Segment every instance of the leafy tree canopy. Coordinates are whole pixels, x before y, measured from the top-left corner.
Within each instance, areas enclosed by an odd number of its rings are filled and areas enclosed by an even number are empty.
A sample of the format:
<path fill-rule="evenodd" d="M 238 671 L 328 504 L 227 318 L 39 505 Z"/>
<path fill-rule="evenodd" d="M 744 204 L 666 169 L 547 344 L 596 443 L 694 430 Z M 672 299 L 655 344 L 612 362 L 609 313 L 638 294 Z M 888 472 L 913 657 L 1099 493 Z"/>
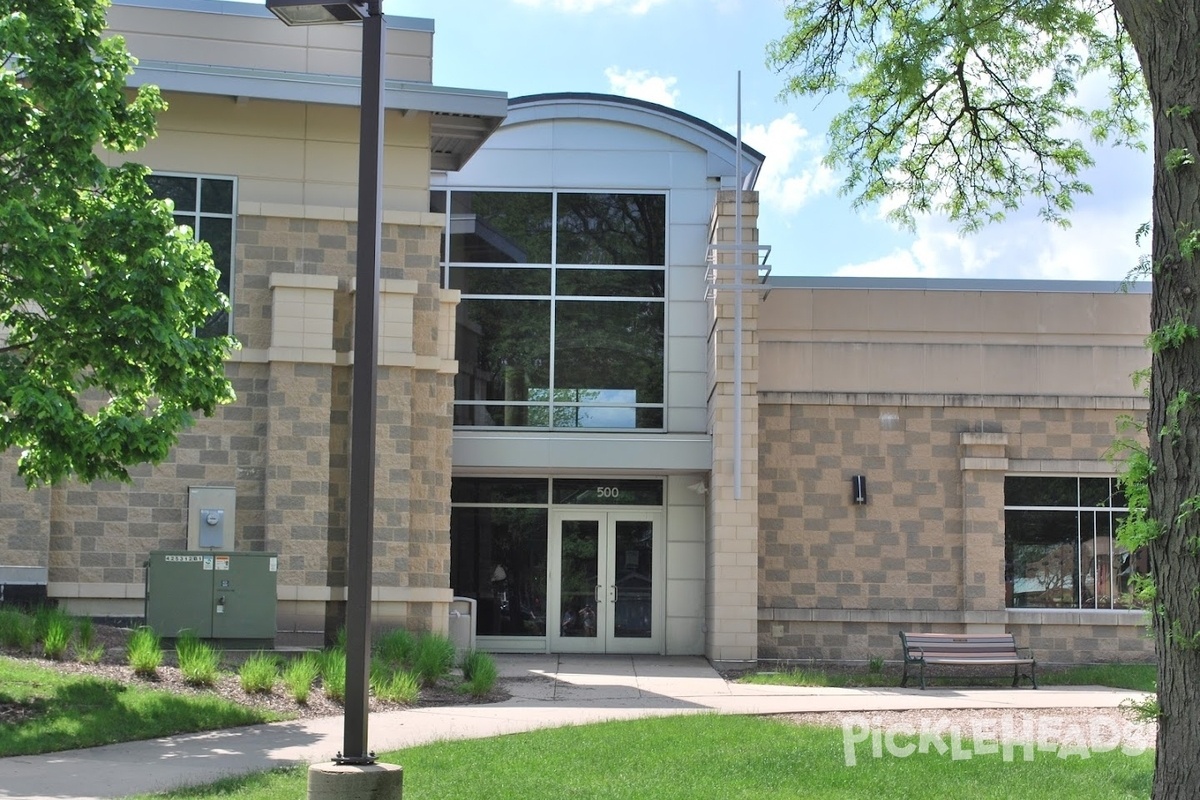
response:
<path fill-rule="evenodd" d="M 132 163 L 109 169 L 98 155 L 99 147 L 122 154 L 138 149 L 155 134 L 155 114 L 166 107 L 156 88 L 144 87 L 130 97 L 124 84 L 134 62 L 119 37 L 102 39 L 108 0 L 8 0 L 0 24 L 0 343 L 0 451 L 21 448 L 18 471 L 30 486 L 74 476 L 81 480 L 128 479 L 128 466 L 164 459 L 195 411 L 212 414 L 217 405 L 234 399 L 222 363 L 234 341 L 229 337 L 199 338 L 194 331 L 226 306 L 208 248 L 173 221 L 170 204 L 153 199 L 145 183 L 146 168 Z"/>
<path fill-rule="evenodd" d="M 1080 135 L 1102 142 L 1140 146 L 1147 108 L 1139 64 L 1109 2 L 1098 0 L 1048 0 L 1036 3 L 1005 0 L 842 0 L 835 2 L 795 2 L 785 11 L 791 31 L 768 47 L 768 64 L 788 73 L 785 94 L 846 93 L 850 106 L 832 122 L 830 163 L 847 170 L 846 191 L 857 192 L 856 204 L 900 198 L 890 216 L 911 227 L 917 215 L 939 210 L 969 229 L 1003 218 L 1029 197 L 1036 198 L 1044 218 L 1063 223 L 1076 195 L 1090 191 L 1079 174 L 1094 163 Z M 1090 105 L 1079 97 L 1080 82 L 1092 74 L 1109 88 Z"/>

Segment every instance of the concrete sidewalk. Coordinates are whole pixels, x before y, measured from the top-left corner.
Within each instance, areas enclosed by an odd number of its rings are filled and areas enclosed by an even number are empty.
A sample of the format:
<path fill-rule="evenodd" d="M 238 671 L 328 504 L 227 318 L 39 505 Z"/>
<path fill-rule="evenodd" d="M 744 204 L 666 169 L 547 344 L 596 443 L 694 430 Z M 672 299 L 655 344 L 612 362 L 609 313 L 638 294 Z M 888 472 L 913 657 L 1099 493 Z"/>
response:
<path fill-rule="evenodd" d="M 497 656 L 502 682 L 512 697 L 503 703 L 429 708 L 372 714 L 369 721 L 369 744 L 377 753 L 440 740 L 475 738 L 599 721 L 684 713 L 773 714 L 826 711 L 857 711 L 977 708 L 1004 709 L 1051 708 L 1110 708 L 1143 694 L 1092 687 L 949 689 L 856 689 L 781 687 L 728 683 L 701 657 L 601 656 Z M 343 719 L 329 718 L 271 724 L 35 756 L 0 759 L 0 798 L 51 800 L 123 797 L 210 782 L 225 776 L 244 774 L 286 765 L 330 760 L 341 747 Z"/>

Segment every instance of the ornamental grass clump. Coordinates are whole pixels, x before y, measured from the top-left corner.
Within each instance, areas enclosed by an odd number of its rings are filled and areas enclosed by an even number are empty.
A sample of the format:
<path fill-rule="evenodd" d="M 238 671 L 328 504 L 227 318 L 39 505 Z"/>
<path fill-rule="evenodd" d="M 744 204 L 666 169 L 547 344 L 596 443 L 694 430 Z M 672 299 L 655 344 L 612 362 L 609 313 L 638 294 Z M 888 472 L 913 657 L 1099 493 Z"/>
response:
<path fill-rule="evenodd" d="M 44 633 L 42 637 L 42 649 L 44 657 L 51 660 L 62 660 L 70 643 L 74 630 L 74 621 L 64 613 L 58 613 L 47 619 Z"/>
<path fill-rule="evenodd" d="M 95 627 L 92 619 L 86 616 L 78 618 L 76 627 L 77 637 L 75 648 L 75 657 L 78 662 L 85 664 L 95 664 L 100 661 L 104 653 L 104 647 L 95 642 Z"/>
<path fill-rule="evenodd" d="M 157 669 L 161 665 L 163 657 L 159 636 L 151 628 L 143 626 L 134 631 L 128 641 L 126 654 L 128 663 L 138 677 L 153 678 L 157 676 Z"/>
<path fill-rule="evenodd" d="M 340 702 L 344 700 L 347 670 L 345 650 L 334 646 L 322 652 L 320 660 L 320 671 L 323 691 L 326 697 L 332 700 Z"/>
<path fill-rule="evenodd" d="M 0 609 L 0 644 L 7 648 L 25 651 L 30 651 L 36 640 L 33 618 L 26 614 L 16 610 L 8 609 Z"/>
<path fill-rule="evenodd" d="M 307 703 L 310 692 L 314 683 L 321 673 L 321 660 L 319 654 L 310 652 L 288 662 L 282 673 L 282 681 L 291 697 L 299 704 L 303 705 Z"/>
<path fill-rule="evenodd" d="M 241 666 L 239 670 L 239 678 L 242 689 L 246 692 L 252 694 L 268 694 L 273 692 L 279 675 L 279 662 L 277 656 L 259 651 L 247 659 Z"/>
<path fill-rule="evenodd" d="M 420 694 L 420 680 L 414 673 L 404 670 L 400 670 L 390 674 L 387 680 L 383 682 L 375 692 L 376 696 L 383 700 L 405 705 L 410 705 L 416 702 Z"/>
<path fill-rule="evenodd" d="M 191 631 L 183 631 L 176 642 L 176 650 L 178 665 L 186 683 L 193 686 L 207 687 L 215 684 L 218 675 L 221 656 L 219 650 L 206 642 L 202 641 Z"/>
<path fill-rule="evenodd" d="M 416 643 L 412 659 L 412 668 L 419 678 L 422 685 L 427 687 L 435 685 L 438 681 L 447 676 L 454 664 L 455 656 L 455 646 L 449 638 L 440 634 L 426 633 L 420 636 Z"/>
<path fill-rule="evenodd" d="M 403 629 L 394 629 L 385 633 L 378 638 L 374 646 L 375 655 L 394 668 L 409 663 L 415 649 L 416 640 L 411 633 Z"/>
<path fill-rule="evenodd" d="M 464 683 L 462 688 L 473 696 L 478 697 L 486 696 L 493 690 L 498 679 L 498 669 L 494 660 L 490 654 L 481 651 L 473 650 L 465 653 L 460 664 L 463 674 Z"/>

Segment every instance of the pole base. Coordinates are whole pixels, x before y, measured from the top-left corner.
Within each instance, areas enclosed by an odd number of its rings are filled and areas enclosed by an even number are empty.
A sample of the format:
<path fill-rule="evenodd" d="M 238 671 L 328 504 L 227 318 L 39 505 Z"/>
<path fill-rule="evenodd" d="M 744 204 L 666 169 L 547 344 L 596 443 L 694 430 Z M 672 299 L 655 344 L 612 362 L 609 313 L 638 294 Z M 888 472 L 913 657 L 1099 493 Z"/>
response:
<path fill-rule="evenodd" d="M 308 772 L 308 787 L 307 800 L 401 800 L 403 771 L 401 766 L 391 764 L 357 765 L 348 765 L 327 762 L 310 765 Z"/>

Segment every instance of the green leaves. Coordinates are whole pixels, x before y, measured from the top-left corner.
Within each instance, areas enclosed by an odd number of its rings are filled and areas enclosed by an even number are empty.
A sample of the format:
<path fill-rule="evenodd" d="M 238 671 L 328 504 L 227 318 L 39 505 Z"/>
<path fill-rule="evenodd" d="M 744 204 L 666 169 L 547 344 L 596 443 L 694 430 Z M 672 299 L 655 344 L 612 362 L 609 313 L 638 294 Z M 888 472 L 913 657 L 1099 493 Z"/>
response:
<path fill-rule="evenodd" d="M 855 193 L 857 205 L 893 198 L 901 200 L 889 216 L 911 228 L 917 216 L 938 209 L 970 230 L 1001 219 L 1027 197 L 1037 198 L 1043 218 L 1063 225 L 1077 195 L 1091 191 L 1078 176 L 1093 163 L 1081 137 L 1140 147 L 1147 103 L 1139 68 L 1121 28 L 1100 13 L 1104 4 L 1090 0 L 1050 0 L 1033 4 L 985 0 L 965 4 L 954 0 L 799 0 L 786 9 L 790 32 L 768 46 L 768 64 L 789 75 L 783 95 L 846 93 L 851 105 L 831 123 L 829 164 L 846 170 L 845 192 Z M 1109 76 L 1108 102 L 1088 109 L 1076 98 L 1081 80 L 1097 72 Z"/>
<path fill-rule="evenodd" d="M 222 368 L 233 341 L 230 337 L 198 338 L 194 333 L 211 315 L 227 307 L 208 248 L 178 229 L 167 205 L 152 198 L 145 182 L 146 168 L 132 163 L 109 169 L 96 154 L 97 146 L 124 153 L 142 146 L 155 132 L 154 117 L 166 104 L 152 86 L 127 99 L 125 83 L 133 62 L 118 37 L 103 40 L 105 0 L 10 0 L 8 15 L 0 21 L 0 47 L 4 55 L 0 86 L 0 449 L 21 448 L 18 470 L 28 484 L 52 483 L 72 475 L 83 481 L 128 478 L 127 466 L 164 459 L 195 411 L 210 414 L 234 397 Z"/>

